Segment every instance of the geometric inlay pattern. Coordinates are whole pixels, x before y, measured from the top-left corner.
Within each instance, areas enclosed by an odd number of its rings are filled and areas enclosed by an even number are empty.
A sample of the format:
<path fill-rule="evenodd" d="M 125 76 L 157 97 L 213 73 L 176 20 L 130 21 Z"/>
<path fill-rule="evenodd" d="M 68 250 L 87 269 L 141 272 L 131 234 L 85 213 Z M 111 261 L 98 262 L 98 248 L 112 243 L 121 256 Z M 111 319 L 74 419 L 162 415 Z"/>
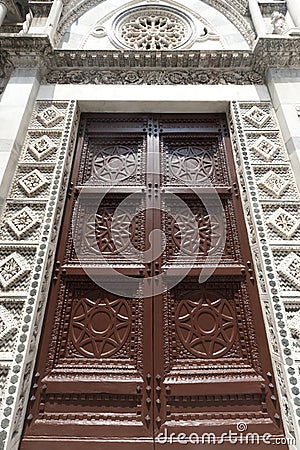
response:
<path fill-rule="evenodd" d="M 251 109 L 244 114 L 244 118 L 252 125 L 253 125 L 258 128 L 262 128 L 271 117 L 270 114 L 268 114 L 264 111 L 256 106 L 253 106 Z"/>
<path fill-rule="evenodd" d="M 127 147 L 120 145 L 103 148 L 94 158 L 93 163 L 93 173 L 98 179 L 106 182 L 115 183 L 126 179 L 130 177 L 135 173 L 137 166 L 137 157 L 133 150 Z"/>
<path fill-rule="evenodd" d="M 51 105 L 51 106 L 40 112 L 36 117 L 37 119 L 43 126 L 48 128 L 53 127 L 59 123 L 64 119 L 64 115 L 53 105 Z"/>
<path fill-rule="evenodd" d="M 290 239 L 297 230 L 300 224 L 300 220 L 295 218 L 294 216 L 280 207 L 270 216 L 267 222 L 268 226 L 271 228 L 281 236 L 286 239 Z"/>
<path fill-rule="evenodd" d="M 86 224 L 86 230 L 84 236 L 89 249 L 98 253 L 114 253 L 123 252 L 130 243 L 130 239 L 132 235 L 132 218 L 130 214 L 124 210 L 123 215 L 121 210 L 118 209 L 118 214 L 113 211 L 101 210 L 101 214 L 96 214 L 89 218 Z M 112 223 L 113 225 L 113 231 L 112 228 Z"/>
<path fill-rule="evenodd" d="M 30 267 L 25 258 L 16 252 L 6 257 L 0 264 L 0 283 L 4 289 L 5 289 L 11 286 L 25 275 L 30 271 Z"/>
<path fill-rule="evenodd" d="M 180 13 L 165 7 L 154 7 L 149 5 L 141 8 L 136 8 L 125 15 L 121 15 L 121 19 L 117 19 L 115 27 L 117 30 L 117 36 L 123 44 L 130 48 L 138 50 L 154 50 L 173 49 L 185 44 L 192 34 L 192 30 L 188 17 Z"/>
<path fill-rule="evenodd" d="M 234 311 L 226 298 L 219 298 L 212 300 L 208 298 L 200 298 L 197 302 L 186 299 L 181 301 L 177 308 L 175 317 L 177 332 L 182 343 L 186 349 L 196 356 L 202 358 L 217 358 L 225 355 L 231 348 L 235 341 L 237 333 L 237 326 Z"/>
<path fill-rule="evenodd" d="M 300 339 L 300 311 L 297 311 L 294 316 L 290 319 L 287 319 L 288 328 L 289 328 L 293 336 L 294 336 L 298 339 Z"/>
<path fill-rule="evenodd" d="M 81 298 L 74 309 L 71 322 L 71 335 L 72 341 L 77 350 L 83 355 L 90 358 L 100 358 L 112 356 L 121 348 L 126 341 L 130 332 L 132 322 L 130 309 L 127 302 L 124 298 L 119 298 L 115 300 L 109 300 L 105 298 L 93 300 L 86 298 Z"/>
<path fill-rule="evenodd" d="M 197 183 L 208 179 L 213 176 L 215 169 L 215 165 L 214 156 L 208 151 L 198 147 L 186 146 L 175 149 L 169 156 L 169 167 L 174 177 L 188 183 Z"/>
<path fill-rule="evenodd" d="M 37 161 L 40 161 L 53 152 L 57 147 L 55 143 L 46 135 L 44 135 L 34 140 L 30 145 L 29 143 L 28 148 Z"/>
<path fill-rule="evenodd" d="M 47 184 L 48 184 L 48 181 L 44 175 L 37 169 L 35 169 L 28 174 L 21 178 L 18 182 L 28 195 L 30 195 L 34 193 L 39 190 Z"/>
<path fill-rule="evenodd" d="M 285 277 L 288 281 L 289 281 L 298 289 L 300 289 L 300 258 L 296 253 L 292 252 L 291 252 L 283 259 L 278 267 L 278 273 Z"/>
<path fill-rule="evenodd" d="M 275 153 L 279 150 L 279 146 L 275 145 L 272 141 L 263 136 L 260 136 L 254 143 L 250 148 L 250 149 L 265 160 L 270 161 Z"/>
<path fill-rule="evenodd" d="M 26 206 L 21 210 L 14 215 L 9 219 L 6 222 L 9 227 L 14 233 L 18 239 L 19 239 L 40 222 L 36 217 L 34 213 L 30 208 Z"/>
<path fill-rule="evenodd" d="M 176 214 L 171 217 L 171 226 L 170 230 L 172 239 L 175 245 L 181 252 L 194 258 L 198 253 L 200 254 L 207 255 L 213 252 L 220 244 L 221 234 L 224 230 L 217 217 L 213 215 L 201 214 L 202 211 L 195 216 L 190 217 L 182 214 Z"/>
<path fill-rule="evenodd" d="M 2 305 L 0 305 L 0 341 L 2 341 L 8 338 L 10 334 L 18 329 L 18 323 L 15 319 L 13 315 Z"/>
<path fill-rule="evenodd" d="M 262 178 L 257 182 L 258 186 L 275 197 L 279 198 L 289 185 L 289 182 L 287 181 L 271 170 L 268 171 L 268 172 L 264 174 Z"/>

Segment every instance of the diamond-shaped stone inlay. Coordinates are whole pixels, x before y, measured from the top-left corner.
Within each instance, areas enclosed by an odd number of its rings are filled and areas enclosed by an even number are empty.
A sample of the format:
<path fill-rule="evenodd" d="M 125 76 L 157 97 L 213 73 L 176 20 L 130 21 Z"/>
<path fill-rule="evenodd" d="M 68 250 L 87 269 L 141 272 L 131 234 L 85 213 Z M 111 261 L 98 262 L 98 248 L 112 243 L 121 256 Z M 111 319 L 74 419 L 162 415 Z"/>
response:
<path fill-rule="evenodd" d="M 2 305 L 0 305 L 0 341 L 7 340 L 11 334 L 13 332 L 17 330 L 18 328 L 18 324 L 17 322 L 11 313 Z"/>
<path fill-rule="evenodd" d="M 272 141 L 263 136 L 260 136 L 250 148 L 250 149 L 265 160 L 270 161 L 274 155 L 279 149 L 279 146 L 274 144 Z"/>
<path fill-rule="evenodd" d="M 300 289 L 300 258 L 296 253 L 292 252 L 283 259 L 278 267 L 278 273 L 285 277 L 288 281 L 289 281 L 298 289 Z"/>
<path fill-rule="evenodd" d="M 0 283 L 4 289 L 6 289 L 14 284 L 25 275 L 30 271 L 30 267 L 28 263 L 25 258 L 16 252 L 6 257 L 0 264 Z"/>
<path fill-rule="evenodd" d="M 277 174 L 271 170 L 264 174 L 264 175 L 258 182 L 258 186 L 275 197 L 279 198 L 281 195 L 289 185 L 289 182 L 285 180 Z"/>
<path fill-rule="evenodd" d="M 53 105 L 51 105 L 51 106 L 42 111 L 36 116 L 38 121 L 43 125 L 48 128 L 53 127 L 59 123 L 64 119 L 64 115 Z"/>
<path fill-rule="evenodd" d="M 48 181 L 44 175 L 37 169 L 35 169 L 28 174 L 23 177 L 19 181 L 20 186 L 24 189 L 26 193 L 30 195 L 34 193 L 39 190 L 47 184 L 48 184 Z"/>
<path fill-rule="evenodd" d="M 288 327 L 293 335 L 299 339 L 300 337 L 300 311 L 297 311 L 294 316 L 293 318 L 287 320 L 287 323 Z"/>
<path fill-rule="evenodd" d="M 29 150 L 36 160 L 40 161 L 53 152 L 57 147 L 56 145 L 47 135 L 43 135 L 27 146 Z"/>
<path fill-rule="evenodd" d="M 271 117 L 270 114 L 268 114 L 264 111 L 256 106 L 253 106 L 244 116 L 244 117 L 250 124 L 256 126 L 254 127 L 260 128 L 264 126 Z"/>
<path fill-rule="evenodd" d="M 293 215 L 286 211 L 282 208 L 278 208 L 269 218 L 267 222 L 268 226 L 284 238 L 289 239 L 292 237 L 299 227 L 300 223 L 300 220 L 296 219 Z"/>
<path fill-rule="evenodd" d="M 23 236 L 40 222 L 36 217 L 32 210 L 28 207 L 24 207 L 21 211 L 17 212 L 16 214 L 6 221 L 7 224 L 17 237 L 19 240 Z"/>

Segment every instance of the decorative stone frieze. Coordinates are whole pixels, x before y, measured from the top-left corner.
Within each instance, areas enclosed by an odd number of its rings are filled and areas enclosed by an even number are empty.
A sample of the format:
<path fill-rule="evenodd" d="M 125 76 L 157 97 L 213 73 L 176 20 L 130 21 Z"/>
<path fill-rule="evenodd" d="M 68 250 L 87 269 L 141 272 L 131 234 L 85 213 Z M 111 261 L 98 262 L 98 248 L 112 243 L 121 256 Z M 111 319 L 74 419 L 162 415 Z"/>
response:
<path fill-rule="evenodd" d="M 255 103 L 233 102 L 232 106 L 233 132 L 232 136 L 235 150 L 235 159 L 238 167 L 239 181 L 248 228 L 251 236 L 256 236 L 252 241 L 252 249 L 258 285 L 261 295 L 262 306 L 265 313 L 267 330 L 277 383 L 282 412 L 287 436 L 294 436 L 299 443 L 300 389 L 300 377 L 297 337 L 294 331 L 297 321 L 297 315 L 288 313 L 286 303 L 287 299 L 292 300 L 293 308 L 300 311 L 300 271 L 299 194 L 273 109 L 268 102 Z M 296 445 L 291 444 L 289 449 L 297 449 Z"/>
<path fill-rule="evenodd" d="M 58 230 L 60 222 L 66 190 L 68 186 L 68 177 L 77 130 L 78 117 L 75 101 L 55 102 L 37 101 L 33 112 L 20 156 L 0 225 L 0 398 L 4 409 L 1 414 L 0 449 L 13 450 L 18 449 L 34 365 L 50 279 Z"/>
<path fill-rule="evenodd" d="M 60 70 L 55 70 L 48 73 L 45 80 L 48 84 L 136 84 L 155 85 L 159 84 L 166 85 L 190 85 L 207 84 L 211 85 L 220 84 L 237 84 L 241 85 L 258 84 L 264 84 L 264 79 L 260 74 L 254 71 L 210 71 L 210 72 L 192 69 L 188 70 L 180 68 L 175 70 L 163 70 L 159 69 L 155 70 L 114 70 L 87 70 L 89 71 L 75 70 L 68 71 Z"/>

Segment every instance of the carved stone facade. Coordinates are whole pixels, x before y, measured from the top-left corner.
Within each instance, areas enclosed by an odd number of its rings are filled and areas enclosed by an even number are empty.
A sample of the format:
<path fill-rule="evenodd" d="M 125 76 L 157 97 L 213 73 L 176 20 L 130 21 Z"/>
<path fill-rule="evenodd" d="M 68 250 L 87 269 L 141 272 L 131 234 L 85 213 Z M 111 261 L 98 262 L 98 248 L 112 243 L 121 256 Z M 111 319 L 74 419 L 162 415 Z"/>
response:
<path fill-rule="evenodd" d="M 272 357 L 280 388 L 280 399 L 287 429 L 292 436 L 298 436 L 299 430 L 297 424 L 299 397 L 298 380 L 294 375 L 298 373 L 297 358 L 293 349 L 293 341 L 297 335 L 295 328 L 297 321 L 288 317 L 285 297 L 288 290 L 297 291 L 295 301 L 299 301 L 299 275 L 300 259 L 298 247 L 287 246 L 286 243 L 295 236 L 299 227 L 299 194 L 287 155 L 284 148 L 277 121 L 273 110 L 269 103 L 254 104 L 233 102 L 232 108 L 233 130 L 233 138 L 236 143 L 236 161 L 240 175 L 240 186 L 243 196 L 245 208 L 249 207 L 248 224 L 250 232 L 255 234 L 254 244 L 252 249 L 256 262 L 256 273 L 261 293 L 261 299 L 264 306 L 267 319 L 267 326 L 271 347 L 273 351 Z M 274 149 L 271 154 L 260 151 L 259 143 L 267 141 L 267 149 Z M 252 145 L 254 132 L 259 137 Z M 268 136 L 272 136 L 272 140 L 266 141 Z"/>
<path fill-rule="evenodd" d="M 69 169 L 76 130 L 76 104 L 71 102 L 37 102 L 30 122 L 2 218 L 0 228 L 0 250 L 1 254 L 0 271 L 0 305 L 1 341 L 2 398 L 4 406 L 2 416 L 1 449 L 6 439 L 8 428 L 10 433 L 8 448 L 14 448 L 18 446 L 19 433 L 24 417 L 27 393 L 31 380 L 37 348 L 36 344 L 40 333 L 51 269 L 64 196 L 67 186 Z"/>
<path fill-rule="evenodd" d="M 193 15 L 188 2 L 182 2 L 182 11 L 169 2 L 133 2 L 127 12 L 120 0 L 117 7 L 105 8 L 109 0 L 63 1 L 60 10 L 44 2 L 31 2 L 33 16 L 27 17 L 23 25 L 5 20 L 0 31 L 0 90 L 5 100 L 0 105 L 1 142 L 4 150 L 11 144 L 7 169 L 10 175 L 9 187 L 6 177 L 1 198 L 2 214 L 0 224 L 0 386 L 1 412 L 0 449 L 16 450 L 19 445 L 30 390 L 36 379 L 33 372 L 52 271 L 57 269 L 54 259 L 63 208 L 68 194 L 68 180 L 74 152 L 80 111 L 143 111 L 148 109 L 164 112 L 225 112 L 232 126 L 231 135 L 239 184 L 232 187 L 234 194 L 241 196 L 254 263 L 253 283 L 258 284 L 275 375 L 269 385 L 276 383 L 283 422 L 290 450 L 296 450 L 300 444 L 300 244 L 299 143 L 288 127 L 300 128 L 300 100 L 297 96 L 300 84 L 300 43 L 297 19 L 288 8 L 288 1 L 258 3 L 264 31 L 260 34 L 248 1 L 206 0 L 199 2 L 200 11 Z M 218 299 L 201 306 L 218 324 L 206 348 L 194 346 L 193 333 L 196 314 L 202 324 L 205 320 L 193 303 L 178 303 L 176 322 L 183 353 L 192 348 L 194 355 L 209 359 L 235 351 L 233 343 L 237 334 L 232 305 Z M 126 307 L 114 318 L 124 331 L 122 336 L 115 334 L 109 347 L 105 333 L 91 351 L 90 341 L 82 343 L 82 329 L 89 337 L 94 335 L 87 320 L 95 313 L 95 300 L 78 298 L 72 321 L 72 337 L 68 343 L 71 351 L 83 357 L 89 352 L 98 358 L 108 353 L 119 353 L 134 319 L 140 330 L 141 324 Z M 114 148 L 113 170 L 107 171 L 104 163 L 108 157 L 104 150 L 96 155 L 93 177 L 108 184 L 126 179 L 129 187 L 144 176 L 137 169 L 137 160 L 145 162 L 142 144 L 136 147 L 136 152 L 128 152 L 127 144 L 120 141 Z M 29 71 L 40 68 L 40 84 L 22 106 L 19 125 L 12 140 L 8 135 L 7 128 L 13 129 L 16 98 L 8 103 L 5 92 L 21 67 Z M 102 239 L 112 259 L 117 260 L 117 250 L 111 241 L 111 235 L 102 236 L 103 224 L 107 224 L 116 207 L 112 200 L 99 210 L 96 217 L 98 242 Z M 172 153 L 168 185 L 178 183 L 180 151 Z M 122 301 L 103 298 L 101 305 L 104 314 L 109 315 L 122 307 Z M 169 257 L 179 241 L 176 225 L 181 221 L 188 229 L 188 221 L 179 216 L 172 222 L 164 221 L 175 237 Z M 205 236 L 217 225 L 203 213 L 196 216 Z M 189 242 L 183 259 L 199 250 L 205 255 L 209 248 L 206 239 L 198 250 Z M 143 250 L 144 230 L 138 230 L 141 219 L 136 214 L 135 239 Z M 227 346 L 221 348 L 215 344 L 217 334 L 223 332 L 226 320 Z M 200 182 L 198 169 L 192 166 L 184 176 L 195 183 Z M 281 71 L 286 93 L 280 93 L 273 71 Z M 208 175 L 212 175 L 210 162 L 202 148 L 201 163 Z M 86 234 L 84 244 L 93 251 L 94 229 Z M 103 14 L 84 24 L 85 17 L 101 10 Z M 131 219 L 119 214 L 125 231 Z M 118 245 L 125 248 L 128 243 L 121 232 Z M 76 42 L 77 20 L 84 25 Z M 229 243 L 225 248 L 229 256 L 236 250 Z M 158 86 L 160 98 L 155 97 L 154 86 Z M 226 214 L 231 217 L 230 205 L 226 205 Z M 19 83 L 28 84 L 20 75 Z M 232 234 L 231 222 L 226 226 Z M 133 95 L 132 86 L 139 92 Z M 213 22 L 213 11 L 218 20 Z M 285 107 L 285 94 L 289 97 Z"/>

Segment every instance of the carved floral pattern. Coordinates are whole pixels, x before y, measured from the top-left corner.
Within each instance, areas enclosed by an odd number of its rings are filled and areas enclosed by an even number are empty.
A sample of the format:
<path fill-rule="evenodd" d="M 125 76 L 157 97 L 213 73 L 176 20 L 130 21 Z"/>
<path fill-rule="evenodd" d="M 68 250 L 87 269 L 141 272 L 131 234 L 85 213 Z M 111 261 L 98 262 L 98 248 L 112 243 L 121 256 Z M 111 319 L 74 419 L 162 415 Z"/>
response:
<path fill-rule="evenodd" d="M 9 219 L 6 222 L 9 227 L 14 233 L 18 239 L 25 235 L 28 231 L 35 227 L 40 221 L 36 217 L 34 213 L 30 208 L 26 206 L 20 211 L 19 211 Z"/>
<path fill-rule="evenodd" d="M 31 143 L 29 144 L 28 148 L 36 160 L 40 161 L 53 152 L 57 148 L 55 143 L 46 135 L 43 135 Z"/>
<path fill-rule="evenodd" d="M 63 114 L 53 105 L 50 106 L 39 113 L 36 117 L 39 122 L 45 127 L 48 128 L 53 127 L 61 122 L 64 118 Z"/>
<path fill-rule="evenodd" d="M 47 83 L 54 84 L 120 84 L 124 85 L 131 84 L 137 84 L 154 85 L 158 84 L 169 85 L 189 85 L 208 84 L 212 85 L 219 84 L 237 84 L 241 85 L 254 84 L 264 84 L 264 78 L 260 73 L 253 71 L 242 71 L 238 70 L 234 71 L 207 71 L 191 69 L 190 70 L 179 68 L 174 70 L 139 70 L 135 69 L 121 70 L 73 70 L 67 71 L 55 70 L 49 72 L 46 79 Z"/>
<path fill-rule="evenodd" d="M 295 218 L 292 214 L 280 207 L 269 217 L 267 224 L 271 228 L 281 236 L 286 239 L 290 239 L 296 232 L 300 225 L 300 220 Z"/>
<path fill-rule="evenodd" d="M 26 175 L 18 181 L 20 186 L 23 188 L 25 192 L 29 195 L 33 194 L 38 191 L 46 185 L 48 184 L 48 181 L 42 173 L 37 169 L 35 169 L 28 174 Z"/>
<path fill-rule="evenodd" d="M 30 271 L 30 267 L 25 258 L 16 252 L 6 257 L 0 264 L 0 283 L 5 290 L 13 285 L 26 274 Z"/>
<path fill-rule="evenodd" d="M 291 252 L 283 259 L 278 267 L 278 273 L 285 277 L 286 279 L 292 283 L 295 288 L 300 289 L 300 258 L 295 252 Z"/>
<path fill-rule="evenodd" d="M 244 118 L 252 125 L 253 125 L 257 128 L 262 128 L 267 123 L 271 116 L 264 111 L 260 108 L 256 106 L 253 106 L 249 111 L 248 110 L 244 116 Z"/>
<path fill-rule="evenodd" d="M 268 139 L 264 136 L 260 136 L 250 148 L 250 149 L 265 160 L 270 161 L 275 154 L 279 149 L 279 146 L 275 145 L 270 139 Z"/>
<path fill-rule="evenodd" d="M 268 172 L 264 174 L 262 178 L 257 182 L 258 186 L 262 188 L 264 190 L 269 193 L 274 197 L 279 198 L 289 185 L 289 182 L 284 179 L 278 175 L 278 174 L 271 170 L 268 171 Z"/>
<path fill-rule="evenodd" d="M 0 304 L 0 341 L 2 342 L 7 339 L 10 335 L 18 329 L 18 322 L 14 317 L 7 309 L 5 306 Z"/>

